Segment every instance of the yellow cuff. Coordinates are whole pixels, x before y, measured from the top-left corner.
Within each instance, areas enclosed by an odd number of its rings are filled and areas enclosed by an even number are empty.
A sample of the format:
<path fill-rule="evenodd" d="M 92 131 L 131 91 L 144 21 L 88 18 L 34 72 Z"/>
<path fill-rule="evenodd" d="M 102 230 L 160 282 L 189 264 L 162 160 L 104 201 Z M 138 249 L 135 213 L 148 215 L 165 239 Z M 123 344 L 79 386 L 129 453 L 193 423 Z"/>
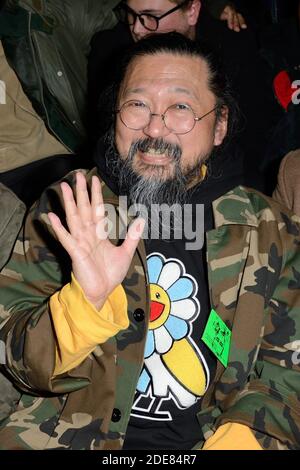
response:
<path fill-rule="evenodd" d="M 255 438 L 253 433 L 251 429 L 245 425 L 237 423 L 226 423 L 218 428 L 214 435 L 209 438 L 205 443 L 202 450 L 263 450 L 263 449 Z"/>
<path fill-rule="evenodd" d="M 51 296 L 50 301 L 50 308 L 57 340 L 57 351 L 56 364 L 54 375 L 60 374 L 75 367 L 83 361 L 98 344 L 103 344 L 110 338 L 116 335 L 120 330 L 128 328 L 129 324 L 127 313 L 127 300 L 125 292 L 121 285 L 117 286 L 116 288 L 108 298 L 100 311 L 97 311 L 95 307 L 87 300 L 80 286 L 72 273 L 72 278 L 71 283 L 65 286 L 58 292 Z"/>

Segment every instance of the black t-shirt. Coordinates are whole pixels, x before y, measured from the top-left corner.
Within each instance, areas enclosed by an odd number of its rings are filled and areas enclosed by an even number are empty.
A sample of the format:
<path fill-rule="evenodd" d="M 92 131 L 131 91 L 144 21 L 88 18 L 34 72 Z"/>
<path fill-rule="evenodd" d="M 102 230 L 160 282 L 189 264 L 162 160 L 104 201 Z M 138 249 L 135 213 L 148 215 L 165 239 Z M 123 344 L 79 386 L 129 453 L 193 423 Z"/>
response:
<path fill-rule="evenodd" d="M 215 373 L 216 360 L 201 339 L 210 312 L 205 255 L 205 248 L 195 251 L 186 250 L 185 240 L 177 240 L 169 241 L 153 240 L 146 243 L 148 272 L 150 287 L 150 318 L 149 329 L 146 343 L 144 364 L 138 384 L 125 441 L 124 449 L 190 449 L 203 438 L 196 414 L 200 409 L 201 400 Z"/>

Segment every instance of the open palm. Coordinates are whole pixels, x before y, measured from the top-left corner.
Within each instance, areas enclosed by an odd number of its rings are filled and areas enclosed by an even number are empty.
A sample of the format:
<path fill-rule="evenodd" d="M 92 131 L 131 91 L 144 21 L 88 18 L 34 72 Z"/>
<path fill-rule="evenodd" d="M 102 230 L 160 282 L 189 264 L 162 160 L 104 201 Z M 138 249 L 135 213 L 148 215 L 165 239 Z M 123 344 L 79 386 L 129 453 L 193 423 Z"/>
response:
<path fill-rule="evenodd" d="M 99 310 L 111 292 L 122 282 L 126 275 L 143 230 L 144 224 L 142 219 L 138 219 L 130 226 L 126 238 L 121 246 L 115 246 L 109 241 L 106 226 L 106 221 L 100 181 L 95 175 L 92 179 L 91 202 L 88 194 L 85 176 L 79 171 L 76 175 L 76 203 L 73 195 L 73 191 L 67 183 L 63 182 L 61 185 L 69 233 L 63 226 L 59 218 L 52 211 L 48 214 L 52 227 L 62 245 L 71 257 L 73 273 L 80 285 L 86 297 Z"/>

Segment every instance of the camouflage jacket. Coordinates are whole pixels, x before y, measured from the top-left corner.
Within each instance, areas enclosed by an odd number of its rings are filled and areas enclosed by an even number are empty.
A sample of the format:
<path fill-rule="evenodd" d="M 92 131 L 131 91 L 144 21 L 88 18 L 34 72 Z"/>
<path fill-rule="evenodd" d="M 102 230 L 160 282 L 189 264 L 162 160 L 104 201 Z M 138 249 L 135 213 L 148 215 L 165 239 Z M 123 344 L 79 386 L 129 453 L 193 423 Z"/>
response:
<path fill-rule="evenodd" d="M 0 431 L 0 445 L 2 449 L 120 449 L 124 439 L 138 379 L 143 364 L 144 348 L 149 316 L 149 285 L 147 281 L 145 252 L 143 242 L 139 244 L 123 286 L 128 298 L 129 328 L 98 347 L 79 366 L 65 374 L 52 378 L 55 360 L 55 340 L 48 305 L 49 296 L 70 280 L 70 261 L 51 233 L 46 213 L 51 210 L 63 215 L 63 209 L 59 210 L 60 190 L 57 184 L 49 188 L 30 212 L 22 235 L 15 245 L 13 256 L 1 275 L 1 314 L 0 359 L 6 372 L 22 391 L 22 396 L 14 411 L 2 423 Z M 300 219 L 272 200 L 254 190 L 238 187 L 213 202 L 215 229 L 207 233 L 207 251 L 209 286 L 211 304 L 232 331 L 228 368 L 218 362 L 216 374 L 199 407 L 199 447 L 219 426 L 228 422 L 238 422 L 251 427 L 263 448 L 288 449 L 300 449 L 300 417 L 299 408 L 300 386 L 300 356 L 299 352 L 300 330 Z M 117 204 L 119 199 L 103 185 L 105 201 Z M 135 309 L 144 309 L 145 321 L 135 321 Z M 74 185 L 73 173 L 66 178 Z"/>

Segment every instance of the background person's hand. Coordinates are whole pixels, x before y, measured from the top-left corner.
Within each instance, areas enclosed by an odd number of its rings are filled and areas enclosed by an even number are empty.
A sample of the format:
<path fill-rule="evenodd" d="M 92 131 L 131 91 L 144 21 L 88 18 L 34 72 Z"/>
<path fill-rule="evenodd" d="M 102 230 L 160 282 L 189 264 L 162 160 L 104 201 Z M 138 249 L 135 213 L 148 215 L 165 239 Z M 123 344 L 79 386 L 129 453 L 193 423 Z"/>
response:
<path fill-rule="evenodd" d="M 221 14 L 220 19 L 224 21 L 227 21 L 228 28 L 236 32 L 240 32 L 241 29 L 246 29 L 247 27 L 244 17 L 239 13 L 237 12 L 233 6 L 229 5 L 227 5 Z"/>
<path fill-rule="evenodd" d="M 63 182 L 61 185 L 69 233 L 63 226 L 58 216 L 51 212 L 48 215 L 53 229 L 62 245 L 71 257 L 74 276 L 80 285 L 86 297 L 99 311 L 111 292 L 122 282 L 126 275 L 144 227 L 144 221 L 140 219 L 135 220 L 128 230 L 127 236 L 121 246 L 115 246 L 109 241 L 106 227 L 107 223 L 103 201 L 100 180 L 94 175 L 92 179 L 91 202 L 88 194 L 85 176 L 79 171 L 76 175 L 76 203 L 73 195 L 73 191 L 67 183 Z"/>

